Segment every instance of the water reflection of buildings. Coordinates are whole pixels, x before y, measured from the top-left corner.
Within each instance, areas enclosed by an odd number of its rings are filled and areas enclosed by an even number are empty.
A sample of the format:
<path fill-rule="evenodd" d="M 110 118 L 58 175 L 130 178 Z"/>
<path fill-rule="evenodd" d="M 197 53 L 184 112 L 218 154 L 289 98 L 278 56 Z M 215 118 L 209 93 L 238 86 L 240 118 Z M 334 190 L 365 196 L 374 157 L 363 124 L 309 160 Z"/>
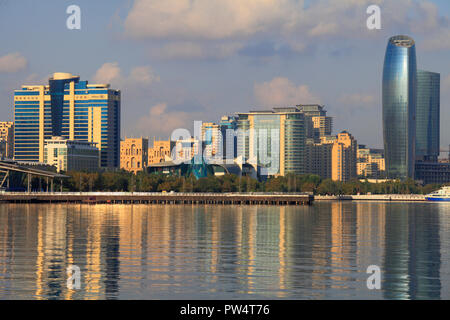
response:
<path fill-rule="evenodd" d="M 2 244 L 1 252 L 10 256 L 7 264 L 1 263 L 2 267 L 8 266 L 7 274 L 11 286 L 18 290 L 14 298 L 63 299 L 113 298 L 118 294 L 117 281 L 119 273 L 118 237 L 119 233 L 113 228 L 118 228 L 118 224 L 106 220 L 115 218 L 99 208 L 93 207 L 83 207 L 83 215 L 76 206 L 51 205 L 4 205 L 0 215 L 0 219 L 7 219 L 0 229 L 0 238 L 8 237 Z M 67 277 L 66 270 L 69 265 L 77 265 L 81 268 L 82 290 L 68 290 L 67 285 Z"/>
<path fill-rule="evenodd" d="M 331 287 L 334 289 L 347 289 L 350 284 L 349 282 L 355 280 L 350 275 L 356 267 L 356 251 L 357 243 L 355 237 L 357 221 L 356 220 L 356 214 L 351 206 L 342 202 L 333 202 L 331 205 L 331 253 L 330 257 L 331 263 Z"/>
<path fill-rule="evenodd" d="M 440 276 L 441 254 L 439 231 L 439 213 L 427 207 L 423 207 L 424 204 L 392 204 L 386 208 L 386 230 L 384 272 L 385 272 L 384 297 L 390 299 L 436 299 L 440 298 L 441 283 Z"/>
<path fill-rule="evenodd" d="M 318 202 L 311 207 L 273 206 L 228 206 L 100 205 L 96 206 L 54 205 L 5 205 L 0 208 L 0 299 L 4 291 L 17 292 L 17 298 L 91 299 L 120 297 L 133 298 L 203 298 L 213 297 L 329 298 L 360 293 L 354 297 L 417 298 L 440 298 L 440 291 L 446 291 L 440 280 L 442 274 L 440 228 L 441 222 L 438 211 L 425 211 L 420 204 L 357 202 Z M 373 264 L 380 265 L 383 279 L 381 292 L 368 291 L 366 287 L 366 267 Z M 82 290 L 68 290 L 66 286 L 66 267 L 72 264 L 80 266 L 82 273 Z"/>

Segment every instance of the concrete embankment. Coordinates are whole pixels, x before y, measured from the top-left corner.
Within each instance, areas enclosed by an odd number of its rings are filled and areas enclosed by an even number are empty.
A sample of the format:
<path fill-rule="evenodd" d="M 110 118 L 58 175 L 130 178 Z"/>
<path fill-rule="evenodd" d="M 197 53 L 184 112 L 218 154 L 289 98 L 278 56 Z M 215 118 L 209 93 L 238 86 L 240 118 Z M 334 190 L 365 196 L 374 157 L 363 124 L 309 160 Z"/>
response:
<path fill-rule="evenodd" d="M 313 200 L 319 201 L 341 200 L 340 201 L 346 200 L 357 201 L 359 200 L 362 201 L 426 201 L 425 195 L 410 194 L 411 195 L 397 194 L 385 194 L 381 195 L 346 195 L 330 196 L 326 196 L 316 195 Z"/>
<path fill-rule="evenodd" d="M 19 203 L 88 203 L 93 204 L 100 203 L 123 204 L 213 204 L 264 205 L 311 205 L 315 197 L 311 194 L 305 193 L 172 193 L 150 192 L 55 192 L 41 192 L 37 193 L 9 192 L 0 192 L 0 202 Z"/>

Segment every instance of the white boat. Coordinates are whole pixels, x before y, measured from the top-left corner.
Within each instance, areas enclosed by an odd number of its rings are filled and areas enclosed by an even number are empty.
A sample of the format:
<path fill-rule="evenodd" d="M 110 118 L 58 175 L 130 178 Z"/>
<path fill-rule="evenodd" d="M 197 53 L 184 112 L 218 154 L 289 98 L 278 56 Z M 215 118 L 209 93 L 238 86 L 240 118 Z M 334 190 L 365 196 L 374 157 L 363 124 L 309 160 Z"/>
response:
<path fill-rule="evenodd" d="M 426 195 L 425 198 L 428 201 L 446 201 L 450 202 L 450 186 L 445 186 L 445 187 Z"/>

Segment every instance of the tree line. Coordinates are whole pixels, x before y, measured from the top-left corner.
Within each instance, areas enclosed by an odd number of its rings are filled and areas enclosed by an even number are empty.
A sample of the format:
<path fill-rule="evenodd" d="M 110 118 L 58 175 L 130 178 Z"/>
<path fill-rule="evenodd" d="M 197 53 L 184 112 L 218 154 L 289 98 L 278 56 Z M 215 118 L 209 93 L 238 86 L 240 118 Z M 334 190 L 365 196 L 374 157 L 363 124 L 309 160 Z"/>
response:
<path fill-rule="evenodd" d="M 230 192 L 311 192 L 318 195 L 334 195 L 345 194 L 349 195 L 362 194 L 426 194 L 442 187 L 436 184 L 423 186 L 410 179 L 405 181 L 391 181 L 379 183 L 371 183 L 357 179 L 346 182 L 336 181 L 329 179 L 323 179 L 319 176 L 310 174 L 302 175 L 289 174 L 282 177 L 271 177 L 266 180 L 259 181 L 250 177 L 240 177 L 236 175 L 228 174 L 221 176 L 213 176 L 197 179 L 193 176 L 186 177 L 140 172 L 136 174 L 125 171 L 118 171 L 114 172 L 97 172 L 93 173 L 83 172 L 68 172 L 69 179 L 63 179 L 63 191 L 114 191 L 137 192 Z"/>

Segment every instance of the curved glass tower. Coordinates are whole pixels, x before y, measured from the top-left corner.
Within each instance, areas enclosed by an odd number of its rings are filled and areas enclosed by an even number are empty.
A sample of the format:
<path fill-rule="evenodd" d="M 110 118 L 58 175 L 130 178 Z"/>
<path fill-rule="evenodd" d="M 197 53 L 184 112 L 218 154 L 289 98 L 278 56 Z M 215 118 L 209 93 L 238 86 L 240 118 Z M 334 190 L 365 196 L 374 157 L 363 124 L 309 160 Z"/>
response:
<path fill-rule="evenodd" d="M 388 42 L 384 63 L 382 87 L 383 123 L 383 132 L 386 164 L 387 178 L 398 179 L 414 178 L 415 150 L 415 123 L 417 80 L 417 71 L 415 47 L 415 43 L 413 39 L 407 36 L 399 35 L 390 38 Z"/>

